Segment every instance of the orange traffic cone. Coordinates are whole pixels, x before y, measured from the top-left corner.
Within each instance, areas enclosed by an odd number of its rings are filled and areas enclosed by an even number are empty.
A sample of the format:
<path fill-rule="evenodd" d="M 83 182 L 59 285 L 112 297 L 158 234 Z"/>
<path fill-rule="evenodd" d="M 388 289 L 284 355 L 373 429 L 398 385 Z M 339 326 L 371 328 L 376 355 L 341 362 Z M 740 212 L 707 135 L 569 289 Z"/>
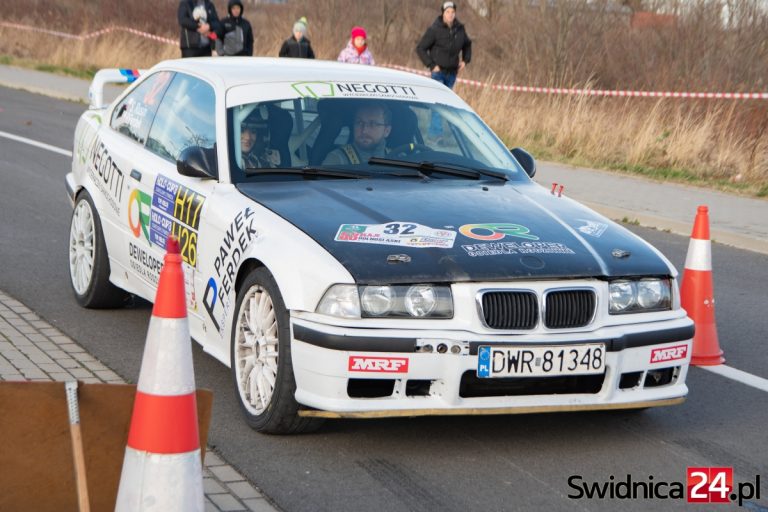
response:
<path fill-rule="evenodd" d="M 184 282 L 178 240 L 169 238 L 145 346 L 117 498 L 116 511 L 204 511 L 201 455 L 191 345 L 185 299 Z"/>
<path fill-rule="evenodd" d="M 683 278 L 681 286 L 681 304 L 695 323 L 695 331 L 691 364 L 696 365 L 716 365 L 724 363 L 723 352 L 719 346 L 715 318 L 715 302 L 713 292 L 711 253 L 711 246 L 709 229 L 708 206 L 699 206 L 696 217 L 687 254 Z"/>

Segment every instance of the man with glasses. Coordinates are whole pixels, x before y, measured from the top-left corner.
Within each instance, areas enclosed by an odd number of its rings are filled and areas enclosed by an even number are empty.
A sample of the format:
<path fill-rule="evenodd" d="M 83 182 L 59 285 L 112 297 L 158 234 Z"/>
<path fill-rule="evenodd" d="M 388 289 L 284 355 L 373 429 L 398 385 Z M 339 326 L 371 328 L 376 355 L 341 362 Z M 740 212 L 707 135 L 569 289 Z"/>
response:
<path fill-rule="evenodd" d="M 386 139 L 391 131 L 391 112 L 386 106 L 379 104 L 370 104 L 359 107 L 355 115 L 354 122 L 352 126 L 353 140 L 351 144 L 346 144 L 330 152 L 323 161 L 323 165 L 340 165 L 366 163 L 372 157 L 381 157 L 386 155 Z"/>

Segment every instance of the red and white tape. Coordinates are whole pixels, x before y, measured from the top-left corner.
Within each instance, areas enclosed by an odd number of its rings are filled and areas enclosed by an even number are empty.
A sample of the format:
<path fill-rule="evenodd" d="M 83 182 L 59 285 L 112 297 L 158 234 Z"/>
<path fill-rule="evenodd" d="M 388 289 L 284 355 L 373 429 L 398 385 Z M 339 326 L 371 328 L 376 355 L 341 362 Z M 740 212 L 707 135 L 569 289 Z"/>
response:
<path fill-rule="evenodd" d="M 129 27 L 115 26 L 109 27 L 85 34 L 73 34 L 14 23 L 0 21 L 0 27 L 3 27 L 33 32 L 42 33 L 68 39 L 82 41 L 98 37 L 113 32 L 127 32 L 142 37 L 163 43 L 173 45 L 177 45 L 178 41 L 134 29 Z"/>
<path fill-rule="evenodd" d="M 604 97 L 674 98 L 687 99 L 768 99 L 768 92 L 757 93 L 701 92 L 646 91 L 611 90 L 560 88 L 526 86 L 495 84 L 462 78 L 458 78 L 457 82 L 477 87 L 488 88 L 499 91 L 533 93 L 578 95 Z M 113 26 L 85 34 L 79 35 L 67 33 L 14 23 L 0 21 L 0 27 L 42 33 L 68 39 L 83 41 L 113 32 L 120 31 L 125 32 L 169 45 L 177 45 L 178 41 L 134 29 L 129 27 Z M 429 72 L 392 64 L 383 64 L 387 67 L 422 75 L 429 76 Z"/>
<path fill-rule="evenodd" d="M 494 84 L 468 79 L 458 78 L 457 82 L 477 87 L 488 87 L 494 90 L 514 92 L 522 92 L 552 94 L 560 94 L 615 97 L 675 98 L 704 99 L 768 99 L 768 92 L 760 93 L 689 92 L 659 91 L 598 90 L 591 89 L 557 88 Z M 429 72 L 414 69 L 392 64 L 384 64 L 384 66 L 426 76 L 430 76 Z"/>

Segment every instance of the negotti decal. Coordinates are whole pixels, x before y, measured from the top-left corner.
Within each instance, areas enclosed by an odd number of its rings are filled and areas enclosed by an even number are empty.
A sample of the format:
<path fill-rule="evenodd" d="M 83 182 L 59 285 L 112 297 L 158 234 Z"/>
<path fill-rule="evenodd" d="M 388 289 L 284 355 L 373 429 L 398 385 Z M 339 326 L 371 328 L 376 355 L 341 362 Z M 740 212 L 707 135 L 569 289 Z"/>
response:
<path fill-rule="evenodd" d="M 340 97 L 360 97 L 413 99 L 418 97 L 416 91 L 413 87 L 400 85 L 362 82 L 315 82 L 307 81 L 290 84 L 291 86 L 300 96 L 311 98 Z"/>
<path fill-rule="evenodd" d="M 179 240 L 183 261 L 194 267 L 197 263 L 197 244 L 200 215 L 205 199 L 202 195 L 190 189 L 163 176 L 158 176 L 155 182 L 152 198 L 152 205 L 150 217 L 150 242 L 164 249 L 169 235 L 175 235 Z"/>
<path fill-rule="evenodd" d="M 470 257 L 521 254 L 575 254 L 575 252 L 565 245 L 560 243 L 552 242 L 538 242 L 509 242 L 481 243 L 461 246 L 467 253 Z"/>
<path fill-rule="evenodd" d="M 522 238 L 530 240 L 539 240 L 538 236 L 530 234 L 530 229 L 523 225 L 508 223 L 486 223 L 482 224 L 468 224 L 462 225 L 459 229 L 460 233 L 466 237 L 478 240 L 489 241 L 501 240 L 507 236 Z"/>
<path fill-rule="evenodd" d="M 453 247 L 456 236 L 456 231 L 434 229 L 420 224 L 399 221 L 390 223 L 374 225 L 354 224 L 341 224 L 334 239 L 338 242 L 348 242 L 374 244 L 418 248 L 441 248 L 448 249 Z"/>
<path fill-rule="evenodd" d="M 223 336 L 224 320 L 230 308 L 236 274 L 240 262 L 245 252 L 258 235 L 254 225 L 253 210 L 247 208 L 237 214 L 227 229 L 218 249 L 218 253 L 213 263 L 216 275 L 209 278 L 202 299 L 203 305 L 217 331 Z"/>
<path fill-rule="evenodd" d="M 87 172 L 92 180 L 105 197 L 106 200 L 115 213 L 119 215 L 124 185 L 124 173 L 113 160 L 106 147 L 97 136 L 95 137 L 88 152 L 88 162 L 86 166 Z"/>

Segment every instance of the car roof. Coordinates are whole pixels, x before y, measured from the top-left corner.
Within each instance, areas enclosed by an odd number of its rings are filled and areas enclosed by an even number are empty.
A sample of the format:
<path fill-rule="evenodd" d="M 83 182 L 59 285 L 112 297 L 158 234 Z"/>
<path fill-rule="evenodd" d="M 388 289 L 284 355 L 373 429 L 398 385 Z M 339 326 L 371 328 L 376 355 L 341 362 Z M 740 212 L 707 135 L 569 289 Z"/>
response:
<path fill-rule="evenodd" d="M 203 57 L 163 61 L 152 68 L 153 71 L 164 69 L 186 72 L 209 79 L 211 82 L 223 84 L 225 89 L 239 85 L 276 82 L 295 82 L 308 80 L 341 81 L 356 81 L 394 83 L 402 85 L 417 85 L 423 87 L 439 87 L 439 82 L 412 73 L 374 66 L 368 66 L 310 59 L 250 57 Z"/>

